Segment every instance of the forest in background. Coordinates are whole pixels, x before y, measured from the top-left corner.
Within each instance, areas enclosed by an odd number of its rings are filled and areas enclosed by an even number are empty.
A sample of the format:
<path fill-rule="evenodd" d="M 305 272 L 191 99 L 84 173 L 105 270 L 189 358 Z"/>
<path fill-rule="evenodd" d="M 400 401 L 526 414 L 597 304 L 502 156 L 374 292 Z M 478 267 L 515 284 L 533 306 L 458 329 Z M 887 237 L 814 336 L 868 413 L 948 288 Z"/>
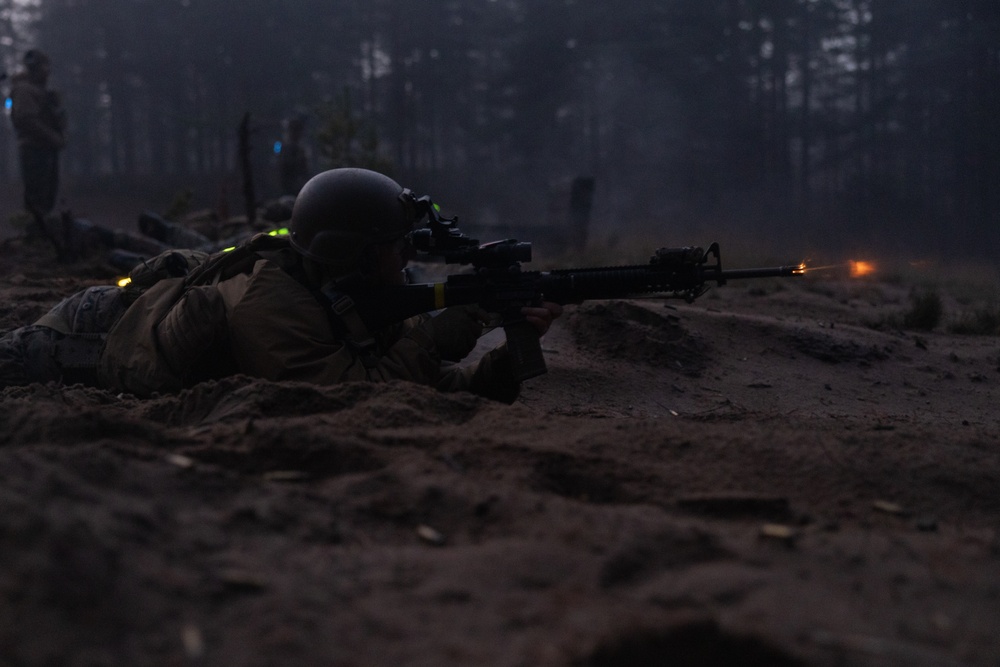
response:
<path fill-rule="evenodd" d="M 239 209 L 238 125 L 245 112 L 253 115 L 255 172 L 261 197 L 273 194 L 273 148 L 290 116 L 304 114 L 316 170 L 377 159 L 399 182 L 435 198 L 473 224 L 551 222 L 551 199 L 573 176 L 595 177 L 594 238 L 654 230 L 661 244 L 705 243 L 720 230 L 748 235 L 781 249 L 893 252 L 919 256 L 971 255 L 994 260 L 1000 247 L 1000 4 L 994 0 L 635 0 L 615 4 L 590 0 L 0 0 L 0 60 L 13 74 L 26 47 L 39 46 L 53 58 L 52 87 L 62 92 L 71 122 L 63 166 L 64 192 L 107 191 L 165 199 L 188 187 L 205 206 L 215 206 L 223 193 L 232 209 Z M 13 131 L 8 121 L 0 130 L 0 182 L 18 180 Z"/>

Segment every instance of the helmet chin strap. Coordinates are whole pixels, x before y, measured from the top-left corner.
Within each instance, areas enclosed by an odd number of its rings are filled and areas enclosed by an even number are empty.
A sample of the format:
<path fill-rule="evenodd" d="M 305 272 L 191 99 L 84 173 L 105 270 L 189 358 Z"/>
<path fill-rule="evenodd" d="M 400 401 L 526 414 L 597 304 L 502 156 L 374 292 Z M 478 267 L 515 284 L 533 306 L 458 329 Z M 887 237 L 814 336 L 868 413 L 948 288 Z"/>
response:
<path fill-rule="evenodd" d="M 318 285 L 322 291 L 333 290 L 338 291 L 351 287 L 363 286 L 372 284 L 377 273 L 376 260 L 373 245 L 368 245 L 361 251 L 357 262 L 350 266 L 335 266 L 302 256 L 302 266 L 309 281 L 314 285 Z"/>

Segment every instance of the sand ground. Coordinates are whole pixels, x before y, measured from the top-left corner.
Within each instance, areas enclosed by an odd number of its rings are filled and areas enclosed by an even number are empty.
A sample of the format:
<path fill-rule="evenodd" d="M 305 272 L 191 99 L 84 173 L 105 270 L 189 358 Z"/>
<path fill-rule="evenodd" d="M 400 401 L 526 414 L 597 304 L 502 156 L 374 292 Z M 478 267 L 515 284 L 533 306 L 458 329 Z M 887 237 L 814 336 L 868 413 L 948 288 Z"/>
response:
<path fill-rule="evenodd" d="M 0 665 L 661 665 L 996 665 L 1000 660 L 1000 411 L 1000 337 L 950 333 L 945 322 L 930 332 L 901 326 L 916 284 L 906 279 L 856 279 L 830 272 L 800 279 L 727 285 L 690 304 L 650 300 L 604 301 L 570 307 L 543 342 L 550 372 L 528 383 L 513 407 L 400 382 L 320 387 L 236 377 L 145 400 L 80 386 L 36 385 L 0 391 Z M 0 247 L 0 331 L 29 322 L 74 290 L 115 278 L 99 258 L 70 266 L 53 265 L 44 250 L 14 241 Z M 946 320 L 990 305 L 941 289 Z"/>

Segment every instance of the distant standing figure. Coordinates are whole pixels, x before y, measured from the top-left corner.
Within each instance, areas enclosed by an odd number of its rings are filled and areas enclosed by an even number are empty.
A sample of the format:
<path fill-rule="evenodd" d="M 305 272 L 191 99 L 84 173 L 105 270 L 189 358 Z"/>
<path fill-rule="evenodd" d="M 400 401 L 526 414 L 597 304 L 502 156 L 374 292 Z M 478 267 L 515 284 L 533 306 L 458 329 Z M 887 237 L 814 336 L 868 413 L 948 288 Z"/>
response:
<path fill-rule="evenodd" d="M 309 156 L 306 147 L 302 144 L 302 140 L 305 123 L 303 117 L 295 116 L 288 121 L 286 142 L 282 143 L 278 154 L 281 195 L 296 196 L 303 186 L 310 178 Z"/>
<path fill-rule="evenodd" d="M 66 117 L 59 94 L 46 88 L 51 69 L 50 61 L 47 55 L 35 48 L 27 52 L 23 58 L 24 70 L 13 77 L 11 92 L 11 118 L 18 136 L 19 154 L 24 191 L 24 202 L 27 209 L 34 214 L 44 216 L 54 208 L 59 187 L 59 153 L 65 146 Z"/>

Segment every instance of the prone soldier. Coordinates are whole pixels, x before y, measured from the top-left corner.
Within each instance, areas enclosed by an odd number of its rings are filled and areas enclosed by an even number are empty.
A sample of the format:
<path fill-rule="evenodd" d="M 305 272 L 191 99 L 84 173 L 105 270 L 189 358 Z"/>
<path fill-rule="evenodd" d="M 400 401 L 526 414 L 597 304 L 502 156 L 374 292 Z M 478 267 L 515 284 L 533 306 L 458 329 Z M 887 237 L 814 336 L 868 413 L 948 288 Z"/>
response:
<path fill-rule="evenodd" d="M 170 253 L 134 269 L 132 287 L 94 286 L 63 301 L 37 322 L 0 336 L 0 386 L 50 381 L 79 382 L 142 395 L 178 390 L 204 380 L 240 373 L 272 380 L 294 380 L 325 384 L 354 380 L 367 381 L 409 380 L 450 391 L 466 390 L 500 401 L 513 402 L 521 389 L 504 343 L 468 366 L 455 364 L 473 352 L 489 315 L 477 304 L 446 308 L 436 316 L 422 315 L 373 331 L 362 321 L 350 297 L 358 287 L 377 288 L 404 284 L 406 266 L 415 254 L 408 236 L 423 215 L 413 194 L 385 175 L 362 169 L 335 169 L 312 177 L 295 200 L 288 238 L 260 235 L 232 251 L 208 255 L 193 251 Z M 523 317 L 542 335 L 563 309 L 553 302 L 523 307 Z"/>

